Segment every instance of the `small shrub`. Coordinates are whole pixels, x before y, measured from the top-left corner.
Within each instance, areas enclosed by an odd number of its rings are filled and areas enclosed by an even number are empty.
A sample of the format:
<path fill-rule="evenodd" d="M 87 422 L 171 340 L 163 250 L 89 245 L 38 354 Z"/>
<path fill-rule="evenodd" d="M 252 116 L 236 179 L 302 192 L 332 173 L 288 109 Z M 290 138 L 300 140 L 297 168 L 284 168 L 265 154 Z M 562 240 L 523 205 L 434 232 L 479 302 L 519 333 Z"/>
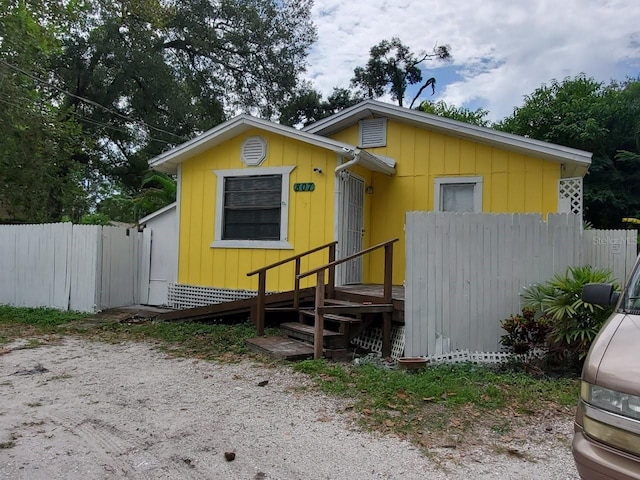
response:
<path fill-rule="evenodd" d="M 550 328 L 547 317 L 543 316 L 536 317 L 536 309 L 524 307 L 521 314 L 512 315 L 508 318 L 501 321 L 502 328 L 508 333 L 501 336 L 500 343 L 510 352 L 516 354 L 525 354 L 531 350 L 544 345 Z"/>

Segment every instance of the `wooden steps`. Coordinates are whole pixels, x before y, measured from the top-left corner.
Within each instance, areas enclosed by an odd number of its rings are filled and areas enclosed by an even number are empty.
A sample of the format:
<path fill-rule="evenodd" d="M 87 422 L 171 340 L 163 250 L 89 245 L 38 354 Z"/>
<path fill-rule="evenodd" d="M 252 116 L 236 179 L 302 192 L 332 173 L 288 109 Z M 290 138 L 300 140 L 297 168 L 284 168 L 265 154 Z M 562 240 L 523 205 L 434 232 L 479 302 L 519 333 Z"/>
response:
<path fill-rule="evenodd" d="M 314 352 L 313 345 L 296 340 L 291 338 L 279 336 L 270 336 L 266 337 L 258 337 L 245 340 L 247 345 L 252 351 L 257 353 L 270 356 L 278 359 L 296 361 L 312 358 Z"/>
<path fill-rule="evenodd" d="M 294 322 L 280 324 L 280 328 L 287 337 L 296 339 L 313 344 L 315 333 L 315 326 Z M 339 332 L 324 329 L 322 333 L 323 339 L 323 348 L 346 348 L 344 335 Z"/>

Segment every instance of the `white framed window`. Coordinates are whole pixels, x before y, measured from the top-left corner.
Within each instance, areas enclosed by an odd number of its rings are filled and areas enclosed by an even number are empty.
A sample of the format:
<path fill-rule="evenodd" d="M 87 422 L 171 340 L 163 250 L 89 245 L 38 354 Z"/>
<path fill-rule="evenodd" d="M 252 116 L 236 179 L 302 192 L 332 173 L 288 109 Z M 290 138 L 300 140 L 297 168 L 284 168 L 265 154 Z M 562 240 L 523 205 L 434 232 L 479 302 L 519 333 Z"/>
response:
<path fill-rule="evenodd" d="M 289 195 L 290 173 L 296 166 L 243 169 L 214 170 L 217 180 L 214 239 L 210 247 L 231 248 L 288 249 L 294 249 L 287 239 L 288 225 Z"/>
<path fill-rule="evenodd" d="M 359 125 L 359 146 L 363 148 L 374 147 L 379 147 L 386 146 L 387 120 L 386 118 L 374 118 L 372 119 L 368 119 L 360 120 Z"/>
<path fill-rule="evenodd" d="M 446 212 L 473 212 L 477 213 L 482 212 L 482 177 L 479 176 L 475 177 L 443 177 L 435 179 L 435 189 L 434 210 Z"/>

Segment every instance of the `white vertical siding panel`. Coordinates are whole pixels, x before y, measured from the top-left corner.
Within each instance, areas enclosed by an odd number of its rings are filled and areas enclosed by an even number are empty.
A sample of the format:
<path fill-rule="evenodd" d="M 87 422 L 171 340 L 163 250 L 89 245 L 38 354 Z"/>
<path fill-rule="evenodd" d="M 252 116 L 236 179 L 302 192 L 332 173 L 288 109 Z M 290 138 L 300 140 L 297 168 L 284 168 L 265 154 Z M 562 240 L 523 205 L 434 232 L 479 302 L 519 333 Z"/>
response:
<path fill-rule="evenodd" d="M 0 304 L 13 304 L 15 296 L 16 255 L 16 228 L 9 226 L 0 227 Z"/>
<path fill-rule="evenodd" d="M 98 271 L 99 246 L 102 227 L 90 225 L 74 225 L 72 232 L 72 243 L 70 263 L 70 295 L 69 308 L 73 310 L 93 312 L 98 310 L 98 288 L 99 284 Z"/>
<path fill-rule="evenodd" d="M 427 234 L 428 236 L 426 261 L 427 275 L 427 287 L 428 293 L 426 297 L 427 304 L 425 317 L 427 336 L 422 342 L 426 342 L 426 350 L 425 354 L 431 355 L 435 353 L 436 324 L 442 296 L 438 287 L 440 279 L 438 267 L 439 257 L 439 234 L 436 221 L 438 217 L 428 213 L 423 217 L 428 230 Z"/>
<path fill-rule="evenodd" d="M 620 282 L 630 273 L 636 257 L 636 231 L 582 231 L 581 218 L 573 215 L 549 215 L 545 222 L 541 215 L 523 214 L 508 215 L 428 213 L 412 212 L 407 222 L 407 271 L 406 336 L 407 355 L 437 354 L 449 346 L 454 349 L 499 350 L 500 320 L 520 311 L 520 295 L 524 287 L 550 279 L 555 273 L 564 273 L 568 266 L 586 264 L 613 269 Z M 611 244 L 616 242 L 622 245 L 612 248 Z"/>

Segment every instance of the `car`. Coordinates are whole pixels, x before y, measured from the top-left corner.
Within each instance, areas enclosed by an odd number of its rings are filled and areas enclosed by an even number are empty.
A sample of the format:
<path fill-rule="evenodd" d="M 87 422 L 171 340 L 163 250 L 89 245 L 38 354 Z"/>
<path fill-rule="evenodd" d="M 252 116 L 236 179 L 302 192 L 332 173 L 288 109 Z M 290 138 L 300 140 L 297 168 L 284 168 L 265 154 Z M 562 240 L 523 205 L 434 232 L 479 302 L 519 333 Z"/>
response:
<path fill-rule="evenodd" d="M 582 298 L 585 302 L 597 305 L 616 305 L 615 309 L 594 340 L 584 363 L 582 372 L 579 404 L 577 409 L 572 450 L 578 473 L 583 480 L 615 479 L 620 480 L 640 480 L 640 263 L 637 264 L 621 295 L 610 284 L 590 284 L 583 287 Z"/>

